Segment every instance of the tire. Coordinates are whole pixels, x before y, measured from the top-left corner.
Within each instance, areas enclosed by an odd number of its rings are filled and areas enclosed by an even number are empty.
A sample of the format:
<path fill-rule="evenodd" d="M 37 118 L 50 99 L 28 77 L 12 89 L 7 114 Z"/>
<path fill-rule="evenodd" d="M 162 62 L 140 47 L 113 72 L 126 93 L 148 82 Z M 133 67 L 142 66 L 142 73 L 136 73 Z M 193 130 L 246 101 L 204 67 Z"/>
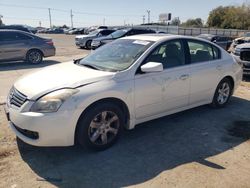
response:
<path fill-rule="evenodd" d="M 211 105 L 216 108 L 221 108 L 226 106 L 229 101 L 230 98 L 233 92 L 233 86 L 231 82 L 228 78 L 224 78 L 218 85 L 215 92 L 213 99 L 213 103 L 212 101 Z"/>
<path fill-rule="evenodd" d="M 43 55 L 41 51 L 37 50 L 31 50 L 27 52 L 26 57 L 26 61 L 31 64 L 37 64 L 41 63 L 43 59 Z"/>
<path fill-rule="evenodd" d="M 83 113 L 78 122 L 76 135 L 78 143 L 85 148 L 94 150 L 99 151 L 104 150 L 112 146 L 116 142 L 120 135 L 124 126 L 124 116 L 121 109 L 115 104 L 109 102 L 105 102 L 94 106 L 89 109 L 84 113 Z"/>
<path fill-rule="evenodd" d="M 92 41 L 90 40 L 86 42 L 86 49 L 91 49 L 91 45 Z"/>

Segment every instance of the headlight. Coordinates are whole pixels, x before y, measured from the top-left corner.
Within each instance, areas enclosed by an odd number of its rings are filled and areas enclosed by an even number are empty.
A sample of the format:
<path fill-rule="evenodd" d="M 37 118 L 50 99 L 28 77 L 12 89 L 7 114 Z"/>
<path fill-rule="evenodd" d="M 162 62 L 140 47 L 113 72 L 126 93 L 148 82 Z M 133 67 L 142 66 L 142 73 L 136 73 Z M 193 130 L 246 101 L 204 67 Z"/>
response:
<path fill-rule="evenodd" d="M 70 97 L 80 91 L 76 89 L 62 89 L 50 93 L 42 97 L 37 101 L 33 104 L 30 110 L 31 112 L 35 112 L 46 113 L 54 112 L 58 111 L 58 110 L 63 103 L 65 101 Z"/>

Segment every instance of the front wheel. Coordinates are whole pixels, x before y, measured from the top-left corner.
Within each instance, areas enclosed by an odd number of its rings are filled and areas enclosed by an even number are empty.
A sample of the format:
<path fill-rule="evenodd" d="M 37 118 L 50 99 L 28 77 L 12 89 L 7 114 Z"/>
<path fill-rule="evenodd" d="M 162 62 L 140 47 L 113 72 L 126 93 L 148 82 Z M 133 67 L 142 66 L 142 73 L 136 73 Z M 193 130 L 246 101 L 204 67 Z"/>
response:
<path fill-rule="evenodd" d="M 222 80 L 217 87 L 216 91 L 215 92 L 212 104 L 213 108 L 214 107 L 220 108 L 225 106 L 228 102 L 233 92 L 233 87 L 231 81 L 228 79 L 226 78 Z"/>
<path fill-rule="evenodd" d="M 99 150 L 103 150 L 108 148 L 112 146 L 117 140 L 123 128 L 124 124 L 124 118 L 123 114 L 121 110 L 118 106 L 111 103 L 104 103 L 102 104 L 96 105 L 91 108 L 85 113 L 83 114 L 78 123 L 77 130 L 77 139 L 80 144 L 81 145 L 90 149 Z"/>
<path fill-rule="evenodd" d="M 90 40 L 86 42 L 86 47 L 87 49 L 91 49 L 91 45 L 92 41 Z"/>

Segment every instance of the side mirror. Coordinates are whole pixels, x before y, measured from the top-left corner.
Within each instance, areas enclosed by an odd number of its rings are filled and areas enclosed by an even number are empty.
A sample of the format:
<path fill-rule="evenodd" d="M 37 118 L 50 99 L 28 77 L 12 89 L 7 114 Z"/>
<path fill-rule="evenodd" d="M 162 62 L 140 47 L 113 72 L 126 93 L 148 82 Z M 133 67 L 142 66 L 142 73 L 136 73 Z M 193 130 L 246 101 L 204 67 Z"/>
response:
<path fill-rule="evenodd" d="M 147 73 L 155 72 L 159 72 L 163 71 L 163 67 L 162 63 L 154 62 L 149 62 L 141 66 L 141 71 Z"/>

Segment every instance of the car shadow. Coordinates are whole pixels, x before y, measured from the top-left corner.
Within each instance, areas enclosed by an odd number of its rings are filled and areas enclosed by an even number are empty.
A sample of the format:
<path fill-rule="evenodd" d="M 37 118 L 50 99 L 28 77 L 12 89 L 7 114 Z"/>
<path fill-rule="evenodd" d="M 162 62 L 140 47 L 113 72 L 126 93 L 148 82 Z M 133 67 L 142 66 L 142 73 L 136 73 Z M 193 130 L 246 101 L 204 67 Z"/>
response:
<path fill-rule="evenodd" d="M 22 61 L 6 62 L 7 63 L 3 62 L 0 62 L 0 72 L 3 71 L 18 70 L 27 69 L 36 68 L 40 68 L 55 64 L 60 63 L 59 61 L 51 60 L 42 60 L 44 61 L 39 64 L 30 64 L 26 62 Z"/>
<path fill-rule="evenodd" d="M 30 146 L 18 140 L 18 147 L 22 158 L 38 176 L 35 181 L 47 181 L 59 187 L 121 187 L 133 185 L 145 182 L 157 176 L 162 172 L 190 162 L 197 162 L 210 168 L 221 169 L 226 169 L 222 164 L 217 164 L 210 162 L 208 158 L 231 149 L 242 143 L 250 138 L 250 122 L 249 111 L 245 110 L 250 108 L 250 102 L 241 98 L 233 97 L 231 101 L 226 108 L 218 109 L 213 109 L 208 106 L 203 106 L 176 114 L 138 125 L 134 130 L 129 131 L 125 131 L 118 143 L 108 150 L 100 152 L 92 152 L 83 149 L 79 146 L 56 148 L 42 148 Z M 249 135 L 241 135 L 241 133 L 248 131 Z M 241 126 L 239 131 L 237 126 Z"/>

